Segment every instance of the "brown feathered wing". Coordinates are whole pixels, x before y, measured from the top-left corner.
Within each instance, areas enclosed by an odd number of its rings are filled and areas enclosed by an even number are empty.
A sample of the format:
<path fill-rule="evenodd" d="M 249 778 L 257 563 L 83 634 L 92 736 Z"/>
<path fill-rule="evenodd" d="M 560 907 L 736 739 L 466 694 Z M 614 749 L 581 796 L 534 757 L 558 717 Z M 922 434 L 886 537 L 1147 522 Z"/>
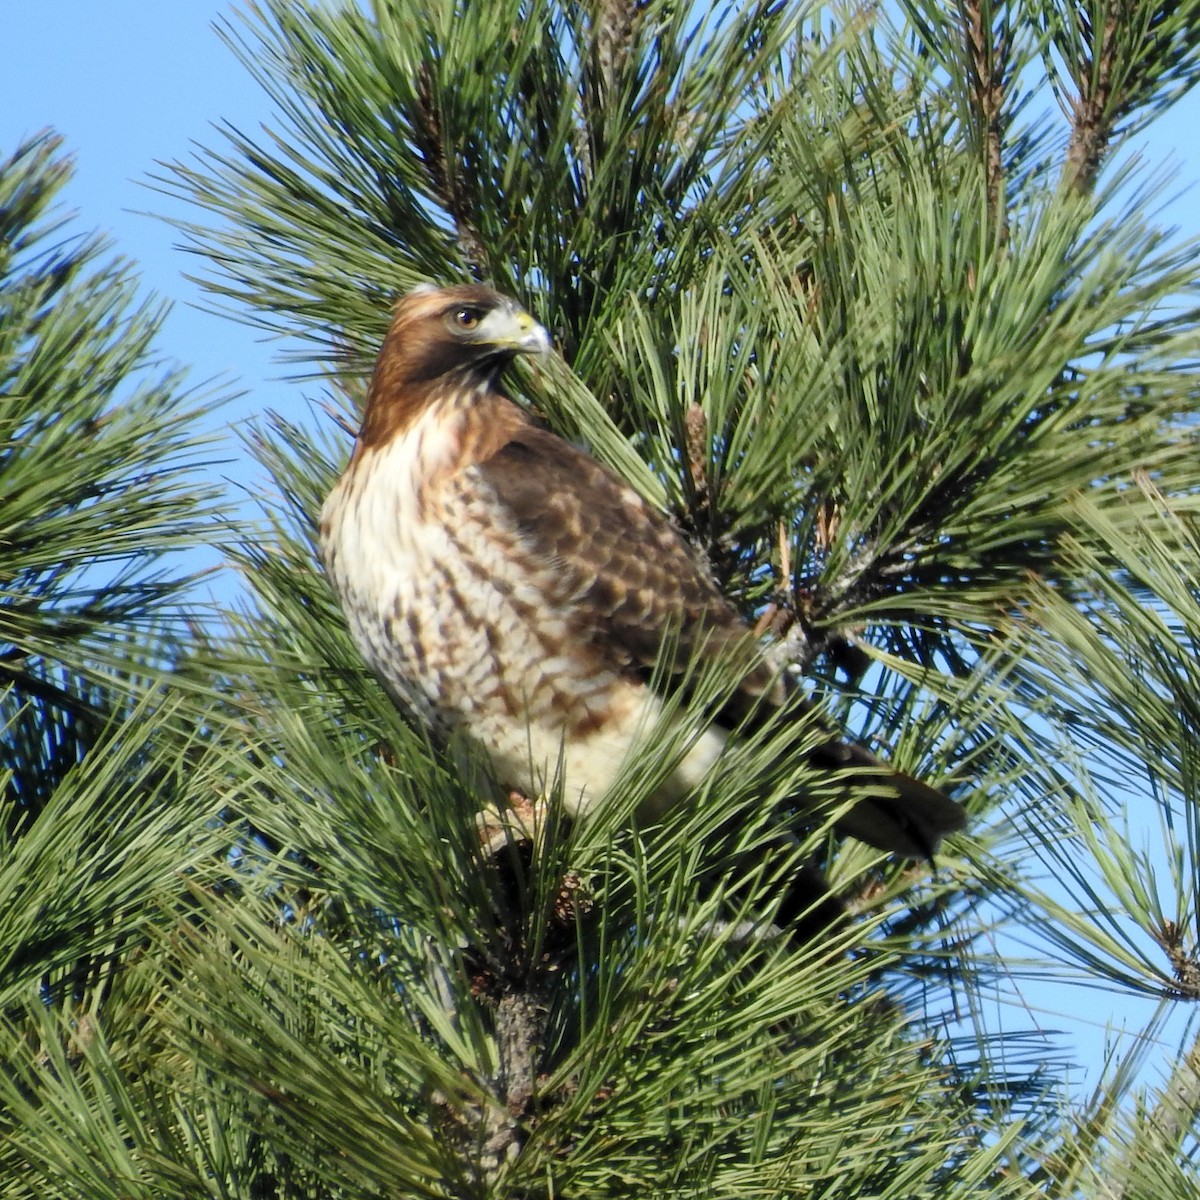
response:
<path fill-rule="evenodd" d="M 747 671 L 728 715 L 735 720 L 750 711 L 788 706 L 799 715 L 813 716 L 812 705 L 788 691 L 754 654 L 748 628 L 699 565 L 672 524 L 608 469 L 549 432 L 530 423 L 471 470 L 502 512 L 509 514 L 527 548 L 554 567 L 555 591 L 545 599 L 566 617 L 572 638 L 588 646 L 606 665 L 650 681 L 666 682 L 655 674 L 665 639 L 674 638 L 680 670 L 697 653 L 746 651 Z M 964 809 L 939 791 L 884 764 L 864 748 L 831 734 L 809 756 L 816 767 L 846 772 L 847 784 L 870 789 L 839 821 L 839 829 L 882 849 L 913 857 L 929 857 L 943 835 L 964 826 Z"/>

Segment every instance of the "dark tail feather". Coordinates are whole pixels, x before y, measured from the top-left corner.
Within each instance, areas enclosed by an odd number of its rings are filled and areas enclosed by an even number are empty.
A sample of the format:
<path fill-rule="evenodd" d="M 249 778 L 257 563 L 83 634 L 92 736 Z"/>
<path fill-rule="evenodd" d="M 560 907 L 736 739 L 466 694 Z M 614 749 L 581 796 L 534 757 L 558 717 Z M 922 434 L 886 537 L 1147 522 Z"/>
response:
<path fill-rule="evenodd" d="M 916 859 L 931 859 L 943 836 L 965 827 L 966 814 L 962 806 L 938 790 L 909 775 L 893 770 L 865 749 L 852 743 L 830 742 L 813 752 L 811 759 L 815 766 L 846 772 L 847 783 L 856 789 L 865 789 L 865 794 L 837 822 L 838 830 L 885 851 Z"/>
<path fill-rule="evenodd" d="M 838 737 L 827 719 L 812 702 L 798 693 L 796 681 L 786 674 L 779 679 L 789 707 L 798 716 L 827 731 L 828 739 L 808 753 L 808 762 L 820 771 L 834 773 L 861 797 L 837 822 L 838 831 L 885 851 L 915 859 L 931 859 L 943 837 L 966 826 L 966 814 L 962 806 L 942 792 L 905 773 L 896 771 L 863 747 Z M 745 707 L 731 713 L 754 726 L 757 712 L 769 715 L 781 700 L 761 690 L 745 689 L 736 700 Z"/>

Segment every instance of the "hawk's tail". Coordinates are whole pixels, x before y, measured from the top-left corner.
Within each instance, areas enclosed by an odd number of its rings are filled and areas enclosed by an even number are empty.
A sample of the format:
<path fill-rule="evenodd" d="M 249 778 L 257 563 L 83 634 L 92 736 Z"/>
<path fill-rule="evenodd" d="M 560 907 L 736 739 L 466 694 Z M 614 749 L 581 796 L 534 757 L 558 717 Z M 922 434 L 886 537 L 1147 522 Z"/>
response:
<path fill-rule="evenodd" d="M 943 836 L 965 827 L 966 813 L 962 806 L 928 784 L 889 767 L 864 748 L 849 742 L 835 741 L 819 747 L 811 756 L 814 765 L 844 772 L 848 784 L 863 793 L 837 823 L 838 830 L 885 851 L 916 859 L 931 859 Z"/>

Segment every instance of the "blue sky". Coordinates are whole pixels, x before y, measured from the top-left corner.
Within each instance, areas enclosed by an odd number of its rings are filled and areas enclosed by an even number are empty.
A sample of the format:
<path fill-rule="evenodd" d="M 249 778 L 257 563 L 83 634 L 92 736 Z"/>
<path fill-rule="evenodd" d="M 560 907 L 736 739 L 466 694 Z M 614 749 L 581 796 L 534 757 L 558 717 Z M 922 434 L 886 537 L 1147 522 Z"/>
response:
<path fill-rule="evenodd" d="M 269 408 L 292 410 L 306 402 L 303 387 L 285 381 L 286 370 L 274 362 L 274 348 L 259 331 L 200 309 L 205 297 L 184 275 L 199 272 L 201 261 L 177 248 L 179 234 L 153 213 L 195 218 L 196 211 L 145 186 L 157 162 L 187 158 L 196 144 L 215 145 L 220 139 L 211 126 L 223 120 L 251 130 L 269 118 L 269 101 L 213 31 L 214 21 L 231 17 L 235 6 L 210 0 L 41 0 L 37 3 L 6 5 L 4 20 L 7 54 L 0 80 L 0 152 L 9 154 L 21 138 L 49 126 L 61 135 L 76 164 L 76 174 L 65 194 L 65 204 L 79 215 L 71 231 L 96 230 L 110 236 L 116 252 L 135 260 L 147 288 L 174 304 L 158 343 L 159 352 L 190 368 L 189 378 L 195 385 L 217 378 L 246 393 L 225 411 L 228 421 Z M 254 470 L 234 461 L 228 468 L 234 478 L 253 477 Z"/>
<path fill-rule="evenodd" d="M 142 185 L 158 161 L 186 158 L 196 142 L 212 146 L 220 140 L 211 125 L 224 119 L 247 131 L 270 119 L 269 102 L 212 30 L 213 22 L 231 14 L 234 7 L 209 0 L 42 0 L 5 6 L 6 62 L 0 77 L 0 153 L 10 153 L 22 136 L 50 126 L 62 135 L 78 166 L 65 200 L 81 215 L 75 230 L 94 229 L 110 234 L 118 251 L 138 262 L 147 287 L 176 304 L 158 344 L 161 352 L 190 367 L 195 384 L 217 378 L 246 393 L 225 412 L 231 424 L 271 407 L 293 415 L 305 410 L 317 386 L 291 383 L 259 331 L 201 310 L 202 293 L 183 276 L 201 264 L 174 246 L 179 237 L 167 223 L 146 213 L 192 216 L 196 213 Z M 1075 990 L 1044 996 L 1047 1007 L 1059 1012 L 1044 1019 L 1049 1026 L 1080 1019 L 1090 1023 L 1072 1040 L 1093 1075 L 1105 1041 L 1103 1026 L 1109 1018 L 1138 1027 L 1146 1018 L 1147 1006 L 1103 993 Z M 1200 180 L 1200 95 L 1192 94 L 1144 138 L 1143 153 L 1150 163 L 1176 162 L 1179 173 L 1174 193 Z M 1194 187 L 1163 209 L 1161 220 L 1189 235 L 1200 233 L 1200 192 Z M 230 478 L 246 481 L 258 473 L 242 458 L 226 468 Z M 230 455 L 240 453 L 231 439 Z"/>

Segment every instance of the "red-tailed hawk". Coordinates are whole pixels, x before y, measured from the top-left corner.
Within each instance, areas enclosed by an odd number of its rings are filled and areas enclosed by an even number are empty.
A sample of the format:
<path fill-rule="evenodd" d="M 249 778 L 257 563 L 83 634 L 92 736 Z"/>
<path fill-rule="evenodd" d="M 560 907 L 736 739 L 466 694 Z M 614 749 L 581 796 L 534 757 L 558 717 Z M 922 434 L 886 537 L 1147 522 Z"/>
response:
<path fill-rule="evenodd" d="M 377 362 L 361 428 L 349 465 L 323 507 L 320 530 L 326 568 L 362 656 L 398 705 L 421 715 L 441 736 L 465 735 L 483 751 L 496 782 L 527 797 L 543 796 L 561 767 L 565 807 L 572 816 L 605 795 L 638 738 L 664 708 L 655 669 L 665 637 L 676 638 L 679 662 L 691 654 L 747 647 L 742 705 L 805 705 L 787 697 L 784 683 L 748 651 L 748 629 L 669 522 L 609 469 L 532 421 L 497 386 L 499 371 L 517 354 L 547 352 L 549 336 L 517 303 L 484 286 L 420 287 L 400 300 Z M 847 783 L 869 782 L 873 794 L 851 806 L 838 827 L 880 848 L 915 857 L 928 856 L 945 833 L 963 826 L 963 809 L 937 790 L 885 767 L 863 748 L 831 738 L 810 755 L 816 766 L 847 772 Z M 716 721 L 701 733 L 648 805 L 651 817 L 691 791 L 714 765 L 730 734 Z"/>

